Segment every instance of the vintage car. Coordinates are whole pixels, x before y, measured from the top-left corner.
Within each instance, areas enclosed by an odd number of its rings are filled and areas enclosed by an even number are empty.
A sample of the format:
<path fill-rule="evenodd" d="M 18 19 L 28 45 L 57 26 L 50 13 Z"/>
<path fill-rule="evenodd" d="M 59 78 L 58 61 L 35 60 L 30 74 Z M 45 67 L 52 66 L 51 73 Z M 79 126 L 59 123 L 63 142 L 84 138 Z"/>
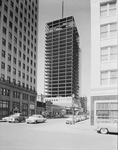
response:
<path fill-rule="evenodd" d="M 42 115 L 39 115 L 35 114 L 35 115 L 30 116 L 26 119 L 26 123 L 42 123 L 46 121 L 46 117 L 45 119 Z"/>
<path fill-rule="evenodd" d="M 112 123 L 98 123 L 97 128 L 97 132 L 99 132 L 103 134 L 106 134 L 111 132 L 112 133 L 118 133 L 118 120 L 117 119 Z"/>
<path fill-rule="evenodd" d="M 16 113 L 12 115 L 8 118 L 8 121 L 9 123 L 14 122 L 16 123 L 21 122 L 25 122 L 25 117 L 21 114 L 23 113 Z"/>

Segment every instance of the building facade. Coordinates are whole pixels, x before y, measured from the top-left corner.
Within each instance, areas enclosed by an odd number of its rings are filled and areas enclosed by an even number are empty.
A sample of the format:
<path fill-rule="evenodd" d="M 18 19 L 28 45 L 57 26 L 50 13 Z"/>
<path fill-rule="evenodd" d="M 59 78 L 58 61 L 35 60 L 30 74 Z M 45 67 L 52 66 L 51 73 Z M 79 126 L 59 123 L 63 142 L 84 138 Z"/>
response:
<path fill-rule="evenodd" d="M 0 118 L 1 118 L 15 112 L 21 112 L 26 116 L 35 113 L 36 109 L 36 102 L 37 94 L 36 90 L 37 84 L 36 86 L 37 80 L 37 37 L 38 15 L 38 1 L 36 0 L 0 0 Z"/>
<path fill-rule="evenodd" d="M 111 122 L 118 117 L 118 1 L 116 0 L 91 0 L 91 125 L 93 125 L 98 122 Z"/>
<path fill-rule="evenodd" d="M 71 106 L 72 104 L 72 94 L 74 94 L 74 98 L 76 102 L 78 103 L 76 100 L 78 100 L 79 94 L 79 43 L 79 36 L 75 22 L 74 17 L 70 16 L 71 17 L 64 18 L 50 22 L 46 24 L 45 43 L 46 47 L 45 48 L 45 101 L 51 101 L 54 105 Z"/>

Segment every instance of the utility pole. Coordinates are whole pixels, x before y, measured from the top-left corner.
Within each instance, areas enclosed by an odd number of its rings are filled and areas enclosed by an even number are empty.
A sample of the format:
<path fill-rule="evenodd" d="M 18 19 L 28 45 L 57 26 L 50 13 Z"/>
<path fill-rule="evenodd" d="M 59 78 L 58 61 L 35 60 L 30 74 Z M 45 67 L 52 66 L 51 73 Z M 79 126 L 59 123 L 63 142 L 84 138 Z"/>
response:
<path fill-rule="evenodd" d="M 74 124 L 75 123 L 74 118 L 74 94 L 72 94 L 72 123 Z"/>

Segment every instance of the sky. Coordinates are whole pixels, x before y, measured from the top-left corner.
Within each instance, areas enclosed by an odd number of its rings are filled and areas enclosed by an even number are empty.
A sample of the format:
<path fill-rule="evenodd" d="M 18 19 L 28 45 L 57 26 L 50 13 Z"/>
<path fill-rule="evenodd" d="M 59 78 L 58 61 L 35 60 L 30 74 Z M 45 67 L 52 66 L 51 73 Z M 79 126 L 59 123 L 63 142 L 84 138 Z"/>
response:
<path fill-rule="evenodd" d="M 63 0 L 64 2 L 64 17 L 73 16 L 75 20 L 79 35 L 80 35 L 80 47 L 82 55 L 82 69 L 81 76 L 82 74 L 81 81 L 81 96 L 87 96 L 88 100 L 89 99 L 90 93 L 90 55 L 90 37 L 91 39 L 90 30 L 90 0 Z M 39 0 L 39 15 L 38 34 L 38 67 L 37 82 L 37 89 L 38 95 L 43 94 L 44 94 L 44 71 L 45 45 L 45 24 L 52 21 L 57 20 L 62 18 L 62 0 Z"/>

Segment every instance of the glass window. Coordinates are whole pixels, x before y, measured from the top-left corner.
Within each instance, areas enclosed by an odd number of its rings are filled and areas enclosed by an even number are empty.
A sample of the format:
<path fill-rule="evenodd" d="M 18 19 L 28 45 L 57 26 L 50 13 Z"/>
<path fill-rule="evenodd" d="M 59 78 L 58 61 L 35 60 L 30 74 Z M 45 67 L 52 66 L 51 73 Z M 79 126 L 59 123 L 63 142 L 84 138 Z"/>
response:
<path fill-rule="evenodd" d="M 117 60 L 118 56 L 118 46 L 111 46 L 110 49 L 110 60 Z"/>
<path fill-rule="evenodd" d="M 105 48 L 101 48 L 101 61 L 103 62 L 108 60 L 108 47 L 103 47 Z"/>
<path fill-rule="evenodd" d="M 116 70 L 112 70 L 114 71 L 110 71 L 110 84 L 117 84 L 118 82 L 118 71 Z"/>
<path fill-rule="evenodd" d="M 117 36 L 117 23 L 113 23 L 111 24 L 110 25 L 110 36 Z"/>
<path fill-rule="evenodd" d="M 101 72 L 101 85 L 107 85 L 108 83 L 108 71 L 103 71 L 105 72 Z"/>
<path fill-rule="evenodd" d="M 101 38 L 107 38 L 108 34 L 108 25 L 106 24 L 107 25 L 102 25 L 101 28 Z"/>

